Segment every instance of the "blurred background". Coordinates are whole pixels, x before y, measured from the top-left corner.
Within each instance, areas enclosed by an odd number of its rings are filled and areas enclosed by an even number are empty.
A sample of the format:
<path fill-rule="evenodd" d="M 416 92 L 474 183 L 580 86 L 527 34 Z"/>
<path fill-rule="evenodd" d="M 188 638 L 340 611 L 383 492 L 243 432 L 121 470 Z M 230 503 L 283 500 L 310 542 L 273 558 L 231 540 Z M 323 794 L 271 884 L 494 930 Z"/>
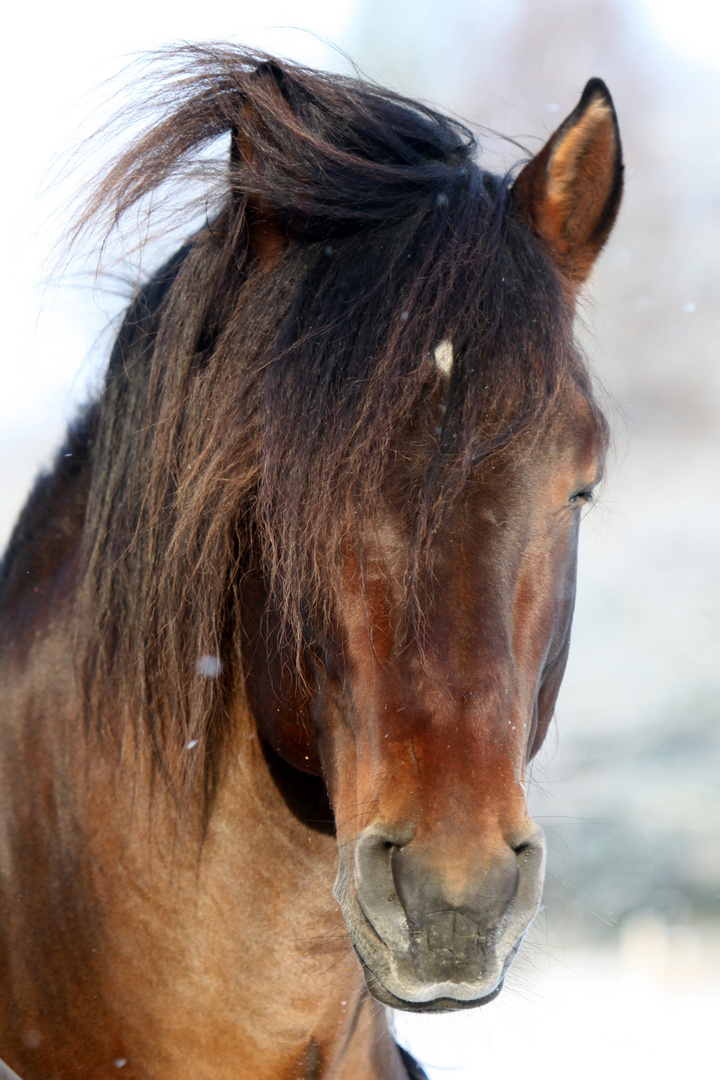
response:
<path fill-rule="evenodd" d="M 548 879 L 542 911 L 499 999 L 485 1009 L 447 1018 L 396 1017 L 397 1036 L 424 1062 L 430 1076 L 475 1080 L 489 1075 L 551 1077 L 676 1077 L 715 1057 L 714 1030 L 720 1005 L 720 197 L 720 10 L 701 0 L 296 0 L 268 0 L 262 8 L 248 1 L 159 4 L 125 0 L 121 16 L 80 0 L 15 9 L 7 20 L 2 73 L 5 161 L 1 176 L 3 348 L 0 360 L 0 538 L 3 544 L 35 473 L 47 462 L 71 413 L 98 381 L 127 294 L 107 281 L 96 288 L 71 265 L 61 280 L 51 272 L 79 178 L 91 176 L 101 161 L 83 157 L 79 172 L 61 166 L 112 110 L 107 83 L 137 53 L 170 42 L 217 39 L 248 43 L 312 65 L 348 72 L 350 56 L 368 77 L 442 106 L 478 129 L 486 167 L 505 170 L 524 153 L 491 132 L 502 132 L 534 152 L 574 106 L 589 76 L 605 78 L 617 106 L 626 155 L 626 195 L 620 219 L 587 290 L 579 327 L 615 431 L 609 478 L 584 523 L 573 648 L 553 730 L 533 772 L 532 806 L 549 840 Z"/>

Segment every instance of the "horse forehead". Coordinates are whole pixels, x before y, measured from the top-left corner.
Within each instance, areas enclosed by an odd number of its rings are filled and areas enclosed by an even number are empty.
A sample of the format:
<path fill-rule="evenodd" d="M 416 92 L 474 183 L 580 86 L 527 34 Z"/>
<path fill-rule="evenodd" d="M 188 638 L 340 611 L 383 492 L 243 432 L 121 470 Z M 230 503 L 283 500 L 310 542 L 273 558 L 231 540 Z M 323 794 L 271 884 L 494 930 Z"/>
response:
<path fill-rule="evenodd" d="M 547 524 L 549 510 L 563 507 L 577 483 L 594 483 L 601 475 L 606 450 L 605 431 L 596 408 L 580 389 L 573 386 L 566 388 L 558 407 L 548 419 L 541 434 L 530 446 L 509 448 L 505 453 L 479 464 L 433 539 L 430 561 L 455 596 L 452 579 L 455 570 L 470 587 L 483 588 L 506 576 L 508 560 L 515 564 L 526 546 L 553 539 Z M 356 626 L 367 626 L 368 608 L 378 613 L 403 602 L 406 575 L 414 541 L 412 525 L 390 501 L 360 532 L 360 542 L 346 559 L 344 579 L 346 599 L 351 602 L 346 612 Z M 472 563 L 477 580 L 466 581 L 466 575 Z M 452 345 L 444 340 L 437 348 L 447 345 L 452 358 Z"/>
<path fill-rule="evenodd" d="M 474 520 L 503 525 L 508 537 L 514 532 L 509 526 L 514 522 L 518 531 L 516 537 L 535 531 L 532 523 L 542 522 L 552 507 L 561 508 L 577 486 L 594 486 L 602 477 L 607 449 L 607 430 L 601 414 L 593 402 L 579 388 L 571 387 L 566 389 L 537 437 L 526 446 L 514 452 L 513 447 L 496 463 L 491 459 L 479 467 L 469 488 L 474 506 Z"/>
<path fill-rule="evenodd" d="M 573 387 L 564 394 L 561 408 L 553 419 L 549 434 L 554 441 L 554 448 L 561 460 L 569 461 L 582 470 L 592 470 L 593 466 L 603 467 L 607 446 L 607 438 L 606 431 L 597 408 L 579 388 Z"/>

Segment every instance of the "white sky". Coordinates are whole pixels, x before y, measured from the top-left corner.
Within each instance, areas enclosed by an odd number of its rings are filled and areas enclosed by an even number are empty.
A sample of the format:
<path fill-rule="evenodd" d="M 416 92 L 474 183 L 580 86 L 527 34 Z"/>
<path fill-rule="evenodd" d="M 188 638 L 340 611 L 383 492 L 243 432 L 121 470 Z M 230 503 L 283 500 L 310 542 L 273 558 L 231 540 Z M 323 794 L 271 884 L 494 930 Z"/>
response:
<path fill-rule="evenodd" d="M 720 6 L 716 0 L 641 0 L 641 4 L 656 29 L 671 47 L 689 59 L 716 68 L 720 68 Z"/>

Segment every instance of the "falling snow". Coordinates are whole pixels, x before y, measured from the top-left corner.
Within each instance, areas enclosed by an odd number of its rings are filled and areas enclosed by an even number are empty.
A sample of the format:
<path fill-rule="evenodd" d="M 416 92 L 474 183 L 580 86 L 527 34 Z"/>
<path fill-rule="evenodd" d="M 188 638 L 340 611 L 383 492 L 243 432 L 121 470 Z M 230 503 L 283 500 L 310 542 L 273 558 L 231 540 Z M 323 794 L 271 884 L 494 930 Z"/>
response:
<path fill-rule="evenodd" d="M 200 675 L 206 678 L 216 678 L 222 673 L 222 662 L 218 656 L 211 654 L 204 654 L 199 657 L 196 663 L 196 672 Z"/>

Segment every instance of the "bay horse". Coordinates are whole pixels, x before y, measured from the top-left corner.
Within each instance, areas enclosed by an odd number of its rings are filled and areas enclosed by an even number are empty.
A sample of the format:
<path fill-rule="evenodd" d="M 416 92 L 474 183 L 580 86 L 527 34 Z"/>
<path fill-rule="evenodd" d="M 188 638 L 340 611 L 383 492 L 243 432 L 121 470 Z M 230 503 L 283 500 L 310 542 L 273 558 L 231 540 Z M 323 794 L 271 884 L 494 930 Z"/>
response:
<path fill-rule="evenodd" d="M 232 47 L 186 47 L 172 53 L 174 75 L 155 98 L 166 111 L 102 177 L 84 219 L 116 222 L 191 166 L 223 134 L 231 143 L 204 223 L 134 297 L 118 335 L 102 390 L 72 426 L 53 469 L 39 478 L 15 529 L 2 565 L 0 639 L 0 1055 L 24 1080 L 133 1078 L 137 1080 L 406 1080 L 423 1074 L 388 1032 L 384 1006 L 429 1013 L 480 1006 L 496 997 L 541 898 L 544 838 L 526 810 L 525 774 L 551 719 L 568 652 L 580 514 L 602 474 L 608 431 L 572 333 L 574 302 L 615 220 L 622 188 L 621 149 L 613 103 L 602 81 L 590 80 L 575 110 L 520 172 L 497 177 L 477 167 L 471 132 L 433 109 L 358 80 L 315 72 Z"/>

